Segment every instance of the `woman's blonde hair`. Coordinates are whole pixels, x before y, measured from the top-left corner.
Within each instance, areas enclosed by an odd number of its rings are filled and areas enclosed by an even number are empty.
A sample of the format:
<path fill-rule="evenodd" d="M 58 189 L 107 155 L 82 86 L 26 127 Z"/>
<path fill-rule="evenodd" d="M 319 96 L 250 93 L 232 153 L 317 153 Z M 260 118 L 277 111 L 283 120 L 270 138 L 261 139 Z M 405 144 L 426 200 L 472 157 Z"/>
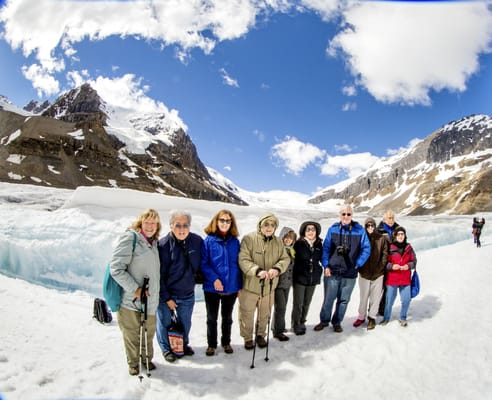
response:
<path fill-rule="evenodd" d="M 228 232 L 231 236 L 235 237 L 239 236 L 236 220 L 234 216 L 231 211 L 224 209 L 216 213 L 215 215 L 204 230 L 206 234 L 220 234 L 220 230 L 218 227 L 218 221 L 220 216 L 225 214 L 229 216 L 231 220 L 231 224 Z"/>
<path fill-rule="evenodd" d="M 162 225 L 161 224 L 159 215 L 157 211 L 153 209 L 147 209 L 141 214 L 140 215 L 137 220 L 132 223 L 131 228 L 138 232 L 142 231 L 142 222 L 148 219 L 155 219 L 157 222 L 157 228 L 155 233 L 152 238 L 152 239 L 156 240 L 159 238 Z"/>

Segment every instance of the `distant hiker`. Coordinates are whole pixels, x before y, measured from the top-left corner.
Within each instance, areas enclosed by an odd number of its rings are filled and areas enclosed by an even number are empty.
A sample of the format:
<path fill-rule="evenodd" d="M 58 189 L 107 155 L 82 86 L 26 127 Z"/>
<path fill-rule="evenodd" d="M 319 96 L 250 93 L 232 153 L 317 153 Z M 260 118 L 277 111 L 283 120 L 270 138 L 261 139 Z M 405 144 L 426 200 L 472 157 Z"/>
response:
<path fill-rule="evenodd" d="M 157 247 L 157 242 L 161 228 L 160 218 L 156 210 L 149 209 L 142 213 L 126 232 L 120 236 L 114 250 L 110 264 L 110 272 L 113 277 L 123 289 L 122 301 L 118 313 L 118 323 L 123 336 L 126 355 L 130 375 L 139 375 L 140 354 L 144 354 L 139 346 L 140 342 L 141 306 L 140 301 L 144 277 L 149 277 L 149 286 L 147 295 L 147 318 L 146 322 L 147 330 L 147 352 L 149 363 L 149 370 L 154 370 L 155 366 L 152 361 L 153 355 L 153 340 L 156 329 L 156 314 L 159 298 L 159 257 Z M 134 238 L 136 234 L 136 240 L 134 246 Z"/>
<path fill-rule="evenodd" d="M 416 266 L 417 261 L 415 253 L 412 247 L 407 241 L 406 230 L 400 226 L 393 230 L 393 241 L 390 246 L 388 257 L 387 269 L 386 292 L 386 301 L 384 317 L 380 325 L 386 325 L 389 321 L 391 317 L 392 309 L 398 290 L 399 291 L 401 303 L 401 308 L 399 321 L 401 326 L 407 327 L 407 314 L 411 299 L 411 275 Z"/>
<path fill-rule="evenodd" d="M 285 272 L 279 276 L 278 284 L 275 290 L 274 301 L 273 327 L 272 331 L 275 338 L 281 341 L 285 341 L 289 340 L 289 336 L 285 335 L 286 329 L 285 317 L 289 294 L 292 285 L 293 265 L 294 267 L 295 252 L 293 246 L 297 236 L 293 229 L 284 226 L 280 232 L 279 238 L 281 239 L 290 258 L 290 262 Z"/>
<path fill-rule="evenodd" d="M 281 239 L 274 235 L 279 222 L 276 216 L 272 214 L 267 214 L 259 219 L 256 232 L 252 232 L 244 236 L 241 242 L 239 257 L 239 265 L 243 275 L 243 287 L 239 300 L 239 312 L 240 334 L 244 341 L 244 347 L 248 350 L 253 350 L 257 344 L 261 349 L 267 346 L 266 337 L 271 310 L 273 290 L 277 287 L 279 275 L 285 272 L 290 262 L 290 258 L 285 249 Z M 255 324 L 255 311 L 257 315 Z M 256 337 L 252 338 L 255 333 Z"/>
<path fill-rule="evenodd" d="M 474 239 L 474 244 L 475 242 L 477 248 L 482 246 L 481 245 L 480 238 L 483 227 L 485 223 L 485 219 L 483 217 L 481 218 L 474 217 L 473 220 L 472 228 L 472 232 Z"/>
<path fill-rule="evenodd" d="M 387 239 L 387 243 L 388 249 L 392 239 L 392 234 L 395 228 L 396 228 L 400 225 L 395 221 L 395 213 L 391 210 L 387 210 L 384 215 L 382 220 L 379 224 L 377 228 L 377 232 L 382 235 Z M 382 316 L 384 315 L 385 304 L 386 292 L 386 272 L 385 270 L 383 281 L 383 294 L 379 306 L 378 310 L 378 314 Z"/>
<path fill-rule="evenodd" d="M 294 283 L 294 296 L 292 312 L 292 327 L 296 335 L 304 335 L 306 331 L 306 321 L 312 299 L 316 286 L 320 284 L 323 271 L 321 260 L 323 252 L 323 243 L 320 237 L 321 231 L 321 227 L 319 223 L 311 221 L 306 221 L 301 224 L 299 231 L 300 238 L 295 242 L 294 247 L 296 254 L 293 279 Z"/>
<path fill-rule="evenodd" d="M 160 262 L 160 289 L 159 304 L 157 314 L 157 339 L 166 361 L 175 362 L 178 357 L 172 352 L 168 336 L 168 328 L 171 324 L 172 311 L 176 311 L 177 317 L 184 328 L 184 356 L 191 356 L 195 353 L 189 345 L 189 335 L 191 327 L 193 309 L 195 301 L 195 272 L 199 270 L 201 259 L 201 251 L 203 239 L 198 235 L 190 232 L 191 216 L 187 211 L 177 210 L 171 212 L 169 221 L 170 231 L 166 236 L 159 240 L 158 246 Z"/>
<path fill-rule="evenodd" d="M 217 326 L 219 306 L 221 310 L 221 345 L 227 354 L 234 353 L 231 344 L 231 329 L 233 321 L 232 316 L 234 306 L 239 292 L 242 287 L 242 273 L 238 265 L 238 258 L 240 243 L 238 239 L 239 233 L 234 215 L 229 210 L 220 210 L 212 219 L 204 230 L 207 235 L 202 246 L 201 270 L 205 278 L 203 287 L 207 316 L 207 339 L 208 347 L 206 351 L 206 356 L 212 356 L 216 353 L 218 332 Z"/>
<path fill-rule="evenodd" d="M 357 271 L 367 260 L 370 254 L 371 246 L 365 230 L 360 224 L 352 220 L 353 211 L 351 206 L 345 204 L 340 211 L 340 221 L 333 224 L 329 229 L 323 243 L 322 264 L 324 268 L 324 297 L 320 315 L 320 323 L 314 327 L 314 331 L 320 331 L 332 323 L 334 332 L 343 332 L 342 323 L 357 277 Z M 335 310 L 332 314 L 334 301 L 336 300 Z"/>
<path fill-rule="evenodd" d="M 353 324 L 354 328 L 364 324 L 367 314 L 368 320 L 367 330 L 375 329 L 379 305 L 383 294 L 383 280 L 387 262 L 388 248 L 387 239 L 382 235 L 376 231 L 376 224 L 374 218 L 367 218 L 365 221 L 365 227 L 371 246 L 371 252 L 369 258 L 359 270 L 359 280 L 358 280 L 360 296 L 359 308 L 358 311 L 359 315 L 357 319 Z"/>

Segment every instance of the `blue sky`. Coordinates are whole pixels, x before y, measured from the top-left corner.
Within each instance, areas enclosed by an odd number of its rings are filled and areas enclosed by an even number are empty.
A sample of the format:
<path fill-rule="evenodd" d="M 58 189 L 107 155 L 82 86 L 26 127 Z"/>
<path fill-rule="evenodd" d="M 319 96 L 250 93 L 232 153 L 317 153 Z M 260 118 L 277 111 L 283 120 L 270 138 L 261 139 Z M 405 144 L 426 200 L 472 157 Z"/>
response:
<path fill-rule="evenodd" d="M 492 114 L 492 11 L 490 2 L 394 2 L 317 0 L 155 1 L 94 1 L 46 0 L 39 2 L 18 0 L 0 2 L 0 92 L 20 107 L 32 99 L 54 99 L 62 92 L 88 80 L 98 91 L 116 93 L 114 102 L 124 102 L 125 95 L 137 99 L 151 108 L 157 104 L 178 112 L 203 161 L 244 189 L 252 191 L 291 190 L 308 194 L 362 172 L 378 159 L 392 154 L 418 138 L 423 138 L 451 120 L 478 113 Z"/>

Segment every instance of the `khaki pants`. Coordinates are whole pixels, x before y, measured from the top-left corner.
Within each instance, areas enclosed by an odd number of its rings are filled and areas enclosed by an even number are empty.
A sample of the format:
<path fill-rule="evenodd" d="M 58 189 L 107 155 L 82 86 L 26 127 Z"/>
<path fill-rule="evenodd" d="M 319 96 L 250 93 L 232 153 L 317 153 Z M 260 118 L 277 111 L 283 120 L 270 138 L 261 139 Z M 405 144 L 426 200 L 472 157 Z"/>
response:
<path fill-rule="evenodd" d="M 131 367 L 135 367 L 139 365 L 140 320 L 140 312 L 127 309 L 122 307 L 118 312 L 118 323 L 123 336 L 124 344 L 128 365 Z M 156 328 L 156 315 L 148 315 L 147 321 L 145 323 L 147 327 L 147 345 L 149 361 L 152 361 L 153 355 L 153 340 Z M 146 361 L 145 357 L 146 353 L 145 348 L 145 329 L 142 334 L 142 353 L 144 365 Z"/>
<path fill-rule="evenodd" d="M 243 289 L 240 294 L 239 299 L 239 313 L 238 317 L 240 328 L 240 334 L 244 339 L 245 341 L 252 340 L 253 338 L 255 326 L 255 311 L 257 312 L 258 324 L 258 336 L 266 337 L 267 326 L 269 317 L 271 312 L 272 301 L 271 297 L 268 293 L 261 298 L 256 294 Z"/>

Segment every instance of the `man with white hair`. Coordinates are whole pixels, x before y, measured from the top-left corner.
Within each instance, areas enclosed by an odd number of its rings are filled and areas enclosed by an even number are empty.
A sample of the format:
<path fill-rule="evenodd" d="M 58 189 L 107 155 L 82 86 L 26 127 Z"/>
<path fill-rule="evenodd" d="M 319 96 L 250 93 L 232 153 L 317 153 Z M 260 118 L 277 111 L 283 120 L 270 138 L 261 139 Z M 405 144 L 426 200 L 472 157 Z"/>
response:
<path fill-rule="evenodd" d="M 314 331 L 322 331 L 331 321 L 334 332 L 343 333 L 342 323 L 357 277 L 358 269 L 362 267 L 370 255 L 371 245 L 364 227 L 352 219 L 353 213 L 352 206 L 344 205 L 340 211 L 340 220 L 332 225 L 329 229 L 323 243 L 322 263 L 324 270 L 324 299 L 320 314 L 320 323 L 314 327 Z M 333 305 L 336 299 L 335 310 L 332 314 Z"/>

